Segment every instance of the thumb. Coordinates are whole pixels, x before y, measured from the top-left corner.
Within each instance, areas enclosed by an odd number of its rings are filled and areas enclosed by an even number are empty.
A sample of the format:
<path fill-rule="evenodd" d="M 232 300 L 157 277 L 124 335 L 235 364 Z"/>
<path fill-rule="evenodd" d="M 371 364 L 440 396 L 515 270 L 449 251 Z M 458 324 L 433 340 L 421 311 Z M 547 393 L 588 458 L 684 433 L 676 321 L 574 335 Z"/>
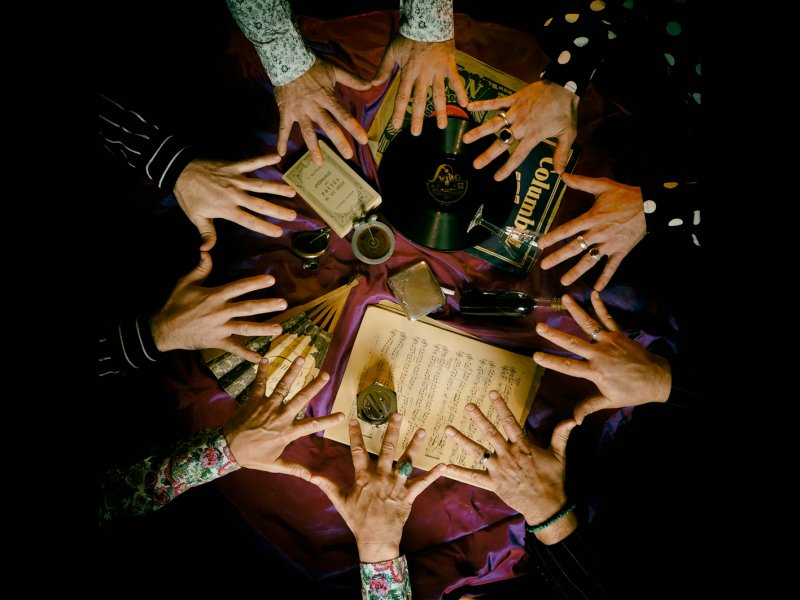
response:
<path fill-rule="evenodd" d="M 569 153 L 573 139 L 571 135 L 562 135 L 557 137 L 557 144 L 553 158 L 554 169 L 557 173 L 562 174 L 566 168 L 569 156 Z"/>
<path fill-rule="evenodd" d="M 568 187 L 590 193 L 596 195 L 606 191 L 608 187 L 608 183 L 601 178 L 594 178 L 571 174 L 563 173 L 562 177 Z"/>
<path fill-rule="evenodd" d="M 217 237 L 214 224 L 212 219 L 204 219 L 197 226 L 199 232 L 203 241 L 200 247 L 200 251 L 210 251 L 216 243 Z"/>
<path fill-rule="evenodd" d="M 372 83 L 351 72 L 336 66 L 334 68 L 335 78 L 338 83 L 357 90 L 363 91 L 368 90 L 372 87 Z"/>
<path fill-rule="evenodd" d="M 382 58 L 375 75 L 371 83 L 374 86 L 382 85 L 389 77 L 394 67 L 395 63 L 391 50 L 388 47 Z"/>
<path fill-rule="evenodd" d="M 197 266 L 180 280 L 178 285 L 183 287 L 191 285 L 198 285 L 202 284 L 210 273 L 212 266 L 211 258 L 209 253 L 201 250 L 200 255 L 200 260 Z"/>
<path fill-rule="evenodd" d="M 576 420 L 568 419 L 559 423 L 554 430 L 551 439 L 551 450 L 558 458 L 563 459 L 570 434 L 573 428 L 577 426 Z"/>
<path fill-rule="evenodd" d="M 578 425 L 582 423 L 586 416 L 601 409 L 605 400 L 604 396 L 600 394 L 595 394 L 586 398 L 576 405 L 573 414 L 573 416 Z"/>

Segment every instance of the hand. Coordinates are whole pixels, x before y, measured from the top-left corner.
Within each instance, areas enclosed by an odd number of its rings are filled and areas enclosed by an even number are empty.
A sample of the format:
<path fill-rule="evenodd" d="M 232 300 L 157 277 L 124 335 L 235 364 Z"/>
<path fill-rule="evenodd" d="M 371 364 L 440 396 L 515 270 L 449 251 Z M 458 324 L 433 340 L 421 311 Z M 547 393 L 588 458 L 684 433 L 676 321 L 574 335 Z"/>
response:
<path fill-rule="evenodd" d="M 409 102 L 413 96 L 411 131 L 412 135 L 419 135 L 422 130 L 429 86 L 433 88 L 433 98 L 438 127 L 443 130 L 447 125 L 447 101 L 445 91 L 446 78 L 460 105 L 466 107 L 468 102 L 468 96 L 457 70 L 455 58 L 455 44 L 453 39 L 441 42 L 427 42 L 415 41 L 398 34 L 394 38 L 385 52 L 371 85 L 378 86 L 384 83 L 389 77 L 395 64 L 400 64 L 399 84 L 391 120 L 392 125 L 396 130 L 401 127 Z"/>
<path fill-rule="evenodd" d="M 508 442 L 477 405 L 470 403 L 464 408 L 495 451 L 485 463 L 485 470 L 470 469 L 451 464 L 447 465 L 447 475 L 454 475 L 494 492 L 511 508 L 521 513 L 529 525 L 536 525 L 546 520 L 563 508 L 567 500 L 564 488 L 565 472 L 565 451 L 570 432 L 576 425 L 574 420 L 566 420 L 558 424 L 553 432 L 550 447 L 546 449 L 539 448 L 529 440 L 499 393 L 491 391 L 489 396 L 507 436 Z M 578 525 L 573 513 L 535 535 L 546 544 L 552 544 L 569 535 Z M 483 457 L 487 449 L 475 442 L 453 426 L 446 426 L 446 434 L 475 456 Z"/>
<path fill-rule="evenodd" d="M 349 428 L 351 453 L 355 472 L 355 479 L 351 490 L 340 489 L 335 483 L 321 475 L 315 475 L 311 479 L 329 498 L 355 536 L 361 561 L 373 563 L 394 559 L 400 555 L 399 547 L 403 528 L 416 497 L 443 473 L 444 465 L 440 464 L 428 472 L 413 478 L 402 475 L 392 465 L 403 416 L 396 412 L 391 418 L 387 427 L 377 461 L 371 460 L 365 447 L 359 423 L 356 419 L 351 420 Z M 407 460 L 412 463 L 423 442 L 425 431 L 419 428 L 415 433 L 404 454 L 398 461 L 398 466 Z"/>
<path fill-rule="evenodd" d="M 288 184 L 247 177 L 245 174 L 280 161 L 281 157 L 275 153 L 261 157 L 237 162 L 198 160 L 191 161 L 181 173 L 174 187 L 174 192 L 180 206 L 189 219 L 198 229 L 203 240 L 200 251 L 211 250 L 217 239 L 213 218 L 223 218 L 266 236 L 277 237 L 283 233 L 282 229 L 249 213 L 245 209 L 267 216 L 290 221 L 296 219 L 296 212 L 251 195 L 246 192 L 275 194 L 286 197 L 293 197 L 297 192 Z"/>
<path fill-rule="evenodd" d="M 543 352 L 536 352 L 533 356 L 534 361 L 541 366 L 568 375 L 590 380 L 598 387 L 599 393 L 590 396 L 580 402 L 574 410 L 574 417 L 579 425 L 588 414 L 602 409 L 634 406 L 649 402 L 665 402 L 669 396 L 671 388 L 671 369 L 667 360 L 650 352 L 624 334 L 608 313 L 598 291 L 591 293 L 591 300 L 600 321 L 608 331 L 604 331 L 570 296 L 564 295 L 561 302 L 579 325 L 596 343 L 577 338 L 541 323 L 536 326 L 537 334 L 586 360 L 559 357 Z"/>
<path fill-rule="evenodd" d="M 561 277 L 561 283 L 566 286 L 571 284 L 596 264 L 603 255 L 608 256 L 608 260 L 594 287 L 598 291 L 603 290 L 627 254 L 645 237 L 646 227 L 641 189 L 621 184 L 606 178 L 592 178 L 564 173 L 562 176 L 568 187 L 595 194 L 595 203 L 589 211 L 577 218 L 564 224 L 543 236 L 539 241 L 540 248 L 544 249 L 570 236 L 581 232 L 585 244 L 598 248 L 598 254 L 593 257 L 588 251 L 576 265 Z M 541 260 L 541 267 L 547 270 L 584 251 L 577 238 Z"/>
<path fill-rule="evenodd" d="M 494 179 L 499 182 L 509 176 L 543 139 L 557 137 L 557 145 L 553 159 L 555 172 L 563 173 L 567 163 L 570 148 L 577 134 L 577 109 L 579 97 L 559 85 L 546 81 L 538 81 L 509 96 L 469 103 L 467 107 L 470 111 L 503 110 L 511 130 L 519 144 L 506 161 L 495 174 Z M 495 134 L 507 126 L 499 114 L 465 134 L 462 140 L 468 144 L 489 135 Z M 509 149 L 507 144 L 498 139 L 475 160 L 472 165 L 479 170 Z"/>
<path fill-rule="evenodd" d="M 362 145 L 368 142 L 367 134 L 355 118 L 344 108 L 336 97 L 334 91 L 337 82 L 357 90 L 369 90 L 372 84 L 349 72 L 318 58 L 306 73 L 287 84 L 275 87 L 275 96 L 280 112 L 280 122 L 277 149 L 281 157 L 286 154 L 290 133 L 295 121 L 299 124 L 302 135 L 316 165 L 322 165 L 324 161 L 313 124 L 318 124 L 345 159 L 351 159 L 354 153 L 339 126 L 343 127 Z"/>
<path fill-rule="evenodd" d="M 288 401 L 284 401 L 304 363 L 304 358 L 297 357 L 278 383 L 270 396 L 265 396 L 269 362 L 264 356 L 259 364 L 252 392 L 249 398 L 230 418 L 223 427 L 223 433 L 234 456 L 241 466 L 269 472 L 290 474 L 309 480 L 312 474 L 304 465 L 281 458 L 283 451 L 292 441 L 335 425 L 344 418 L 343 412 L 324 417 L 297 419 L 297 415 L 329 381 L 329 374 L 322 372 Z"/>
<path fill-rule="evenodd" d="M 270 275 L 262 275 L 244 279 L 214 288 L 201 287 L 213 267 L 209 253 L 201 252 L 198 266 L 178 281 L 166 303 L 150 320 L 152 334 L 157 348 L 162 352 L 178 349 L 194 349 L 217 348 L 226 350 L 254 363 L 261 361 L 261 355 L 234 342 L 231 336 L 269 336 L 281 334 L 281 324 L 268 324 L 237 320 L 242 317 L 283 310 L 287 307 L 286 300 L 278 298 L 232 302 L 233 298 L 272 286 L 276 280 Z"/>

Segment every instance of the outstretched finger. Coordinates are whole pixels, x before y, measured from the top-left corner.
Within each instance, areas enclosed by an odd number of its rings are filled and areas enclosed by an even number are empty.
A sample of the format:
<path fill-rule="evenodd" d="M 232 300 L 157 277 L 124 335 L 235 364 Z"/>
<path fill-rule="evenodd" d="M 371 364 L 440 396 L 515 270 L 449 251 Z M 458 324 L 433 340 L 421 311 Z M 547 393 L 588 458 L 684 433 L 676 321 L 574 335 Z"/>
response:
<path fill-rule="evenodd" d="M 413 479 L 409 482 L 408 493 L 406 500 L 409 503 L 413 503 L 417 496 L 430 486 L 435 480 L 446 473 L 446 466 L 440 463 L 429 471 Z"/>
<path fill-rule="evenodd" d="M 524 437 L 524 433 L 519 423 L 513 413 L 512 413 L 503 397 L 496 391 L 493 390 L 489 392 L 489 398 L 493 405 L 509 441 L 513 443 L 518 441 Z"/>
<path fill-rule="evenodd" d="M 403 419 L 403 415 L 399 413 L 394 413 L 390 418 L 381 445 L 378 456 L 377 465 L 380 472 L 387 473 L 391 471 L 397 449 L 401 424 Z"/>
<path fill-rule="evenodd" d="M 482 470 L 471 469 L 452 464 L 448 464 L 446 467 L 445 475 L 458 480 L 463 481 L 486 489 L 493 490 L 491 477 L 488 471 Z"/>
<path fill-rule="evenodd" d="M 510 155 L 506 162 L 498 169 L 494 176 L 494 181 L 502 181 L 512 174 L 522 163 L 527 157 L 530 152 L 541 140 L 537 137 L 526 138 L 520 142 Z"/>
<path fill-rule="evenodd" d="M 282 158 L 278 153 L 271 153 L 269 154 L 240 161 L 233 163 L 230 167 L 234 172 L 242 174 L 246 173 L 250 173 L 264 167 L 277 164 Z"/>
<path fill-rule="evenodd" d="M 484 414 L 477 405 L 473 403 L 469 403 L 465 408 L 466 411 L 483 434 L 487 441 L 495 451 L 501 454 L 505 452 L 506 448 L 506 440 L 498 430 Z"/>
<path fill-rule="evenodd" d="M 327 384 L 330 379 L 328 372 L 322 371 L 315 378 L 292 397 L 287 404 L 287 410 L 293 414 L 299 413 Z"/>
<path fill-rule="evenodd" d="M 467 105 L 467 110 L 471 112 L 478 111 L 486 111 L 510 108 L 511 104 L 508 96 L 503 96 L 491 99 L 469 102 Z"/>
<path fill-rule="evenodd" d="M 346 416 L 342 412 L 326 416 L 307 418 L 294 422 L 291 429 L 289 437 L 292 441 L 324 430 L 337 425 L 343 421 Z"/>
<path fill-rule="evenodd" d="M 551 450 L 558 459 L 563 462 L 565 458 L 565 453 L 568 440 L 571 432 L 577 424 L 574 419 L 568 419 L 561 422 L 554 429 L 551 439 Z"/>
<path fill-rule="evenodd" d="M 483 455 L 488 449 L 474 441 L 452 425 L 448 425 L 445 429 L 446 435 L 453 438 L 458 445 L 462 447 L 475 457 L 482 457 Z"/>
<path fill-rule="evenodd" d="M 539 365 L 545 368 L 570 376 L 580 377 L 586 379 L 593 380 L 593 373 L 590 367 L 586 361 L 579 360 L 558 356 L 543 352 L 535 352 L 532 359 Z"/>
<path fill-rule="evenodd" d="M 364 442 L 359 421 L 356 419 L 351 419 L 349 425 L 349 432 L 351 456 L 356 472 L 360 471 L 364 471 L 368 469 L 370 461 Z"/>
<path fill-rule="evenodd" d="M 589 337 L 596 340 L 598 333 L 595 333 L 599 326 L 598 322 L 587 313 L 578 303 L 575 299 L 568 295 L 562 296 L 562 305 L 565 307 L 581 328 Z"/>
<path fill-rule="evenodd" d="M 269 359 L 265 357 L 261 357 L 259 361 L 258 367 L 251 394 L 251 397 L 262 399 L 265 396 L 266 384 L 268 376 L 269 366 Z"/>
<path fill-rule="evenodd" d="M 280 457 L 272 463 L 271 471 L 274 472 L 281 473 L 298 477 L 307 481 L 311 479 L 312 475 L 311 471 L 304 465 L 298 462 L 292 461 Z"/>
<path fill-rule="evenodd" d="M 299 374 L 305 361 L 303 357 L 297 357 L 292 362 L 288 369 L 277 383 L 269 397 L 272 400 L 277 400 L 284 403 L 290 391 L 295 380 Z M 290 410 L 295 407 L 289 407 Z"/>
<path fill-rule="evenodd" d="M 590 358 L 593 352 L 593 345 L 587 341 L 540 322 L 535 327 L 536 333 L 565 350 L 584 358 Z"/>
<path fill-rule="evenodd" d="M 562 240 L 587 230 L 591 227 L 591 222 L 588 213 L 587 213 L 569 221 L 550 231 L 540 238 L 539 245 L 543 250 Z"/>
<path fill-rule="evenodd" d="M 397 461 L 399 465 L 406 461 L 410 461 L 413 465 L 415 457 L 424 444 L 426 433 L 424 429 L 419 428 L 414 434 L 403 453 Z"/>
<path fill-rule="evenodd" d="M 619 331 L 621 330 L 609 313 L 607 308 L 602 300 L 599 291 L 593 291 L 590 296 L 593 307 L 598 318 L 607 329 L 611 331 Z"/>

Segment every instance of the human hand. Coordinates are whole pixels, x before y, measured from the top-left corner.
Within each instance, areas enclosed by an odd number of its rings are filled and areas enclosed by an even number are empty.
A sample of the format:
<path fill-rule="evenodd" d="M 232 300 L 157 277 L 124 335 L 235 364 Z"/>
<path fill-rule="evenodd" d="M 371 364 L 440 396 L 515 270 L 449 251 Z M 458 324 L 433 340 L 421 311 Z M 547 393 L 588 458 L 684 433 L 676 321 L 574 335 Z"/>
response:
<path fill-rule="evenodd" d="M 275 153 L 265 156 L 236 162 L 205 160 L 193 160 L 182 171 L 174 187 L 175 196 L 181 208 L 200 233 L 203 240 L 200 251 L 211 250 L 217 239 L 213 218 L 222 218 L 236 223 L 246 228 L 271 237 L 279 237 L 283 232 L 280 227 L 260 219 L 243 209 L 283 220 L 295 220 L 296 212 L 251 195 L 246 192 L 269 193 L 291 198 L 297 193 L 292 187 L 284 183 L 247 177 L 246 174 L 280 161 L 281 157 Z"/>
<path fill-rule="evenodd" d="M 586 360 L 579 360 L 556 356 L 543 352 L 536 352 L 533 356 L 534 361 L 541 366 L 567 375 L 580 377 L 590 380 L 597 386 L 599 393 L 588 396 L 575 407 L 573 415 L 578 424 L 589 414 L 602 409 L 634 406 L 650 402 L 663 402 L 668 399 L 671 388 L 671 369 L 667 360 L 650 352 L 626 336 L 610 316 L 598 292 L 591 293 L 591 300 L 598 318 L 607 331 L 605 331 L 568 295 L 563 296 L 562 303 L 582 329 L 591 337 L 592 343 L 570 335 L 541 323 L 536 326 L 537 334 Z"/>
<path fill-rule="evenodd" d="M 297 357 L 278 383 L 270 396 L 265 396 L 269 362 L 264 356 L 259 363 L 252 393 L 249 398 L 229 419 L 223 427 L 223 433 L 234 456 L 241 466 L 269 472 L 289 474 L 309 480 L 312 474 L 304 465 L 282 458 L 283 451 L 292 441 L 335 425 L 345 417 L 342 412 L 323 417 L 296 419 L 297 415 L 329 381 L 329 374 L 322 372 L 289 400 L 285 399 L 304 363 L 304 358 Z"/>
<path fill-rule="evenodd" d="M 302 135 L 316 165 L 322 165 L 324 160 L 313 124 L 318 124 L 346 160 L 352 158 L 353 151 L 339 126 L 344 127 L 356 140 L 360 144 L 366 144 L 368 140 L 366 132 L 358 122 L 340 103 L 334 92 L 337 82 L 357 90 L 367 90 L 371 88 L 371 84 L 354 74 L 330 63 L 318 57 L 310 69 L 305 73 L 287 84 L 275 87 L 275 97 L 280 113 L 280 121 L 277 148 L 279 155 L 284 156 L 287 151 L 289 137 L 294 123 L 298 123 Z"/>
<path fill-rule="evenodd" d="M 283 310 L 288 306 L 284 299 L 278 298 L 232 302 L 233 298 L 258 290 L 266 289 L 276 283 L 272 275 L 260 275 L 244 279 L 214 288 L 202 287 L 203 283 L 211 271 L 212 263 L 209 253 L 201 251 L 199 264 L 190 273 L 179 279 L 166 303 L 150 320 L 152 335 L 157 348 L 162 352 L 178 349 L 196 349 L 217 348 L 226 350 L 254 363 L 261 361 L 261 355 L 235 342 L 230 336 L 271 336 L 281 334 L 281 324 L 269 324 L 238 320 L 242 317 Z"/>
<path fill-rule="evenodd" d="M 355 536 L 361 561 L 373 563 L 394 559 L 400 555 L 399 547 L 403 528 L 416 497 L 443 473 L 445 467 L 441 463 L 426 473 L 413 478 L 402 474 L 392 466 L 403 416 L 396 412 L 389 420 L 377 461 L 371 460 L 365 447 L 359 422 L 355 419 L 351 420 L 349 428 L 351 454 L 355 471 L 355 478 L 351 489 L 342 489 L 337 484 L 321 475 L 314 475 L 311 479 L 329 498 Z M 398 467 L 408 460 L 411 464 L 422 444 L 426 432 L 420 428 L 415 434 L 398 462 Z"/>
<path fill-rule="evenodd" d="M 468 437 L 450 424 L 445 433 L 472 454 L 479 457 L 490 456 L 484 462 L 485 470 L 471 469 L 451 464 L 447 465 L 446 474 L 456 476 L 492 491 L 498 495 L 508 506 L 522 514 L 529 525 L 536 525 L 546 520 L 563 508 L 567 500 L 564 488 L 565 474 L 565 450 L 571 430 L 577 425 L 573 419 L 563 421 L 557 425 L 552 434 L 550 447 L 546 449 L 539 448 L 526 435 L 498 391 L 490 391 L 489 398 L 498 415 L 508 440 L 500 432 L 474 403 L 468 404 L 465 409 L 494 450 L 494 454 Z M 534 535 L 545 543 L 552 544 L 569 535 L 578 525 L 573 513 Z"/>
<path fill-rule="evenodd" d="M 468 102 L 468 96 L 457 70 L 455 58 L 455 44 L 453 39 L 440 42 L 426 42 L 416 41 L 397 34 L 387 48 L 372 82 L 373 87 L 384 83 L 390 76 L 395 64 L 400 64 L 399 83 L 390 124 L 396 129 L 401 128 L 409 101 L 413 98 L 411 128 L 412 135 L 419 135 L 422 130 L 427 100 L 428 88 L 432 86 L 434 103 L 438 128 L 442 129 L 447 126 L 447 106 L 445 78 L 455 93 L 459 104 L 465 107 Z"/>
<path fill-rule="evenodd" d="M 546 81 L 538 81 L 509 96 L 469 103 L 467 107 L 470 111 L 504 110 L 508 124 L 499 114 L 463 135 L 463 142 L 469 144 L 488 135 L 495 134 L 504 128 L 508 127 L 519 144 L 494 175 L 495 181 L 501 181 L 510 175 L 542 140 L 552 137 L 558 138 L 553 160 L 553 170 L 561 174 L 566 167 L 570 148 L 577 134 L 577 109 L 579 97 L 559 85 Z M 509 145 L 498 139 L 473 161 L 474 168 L 480 169 L 508 150 Z"/>
<path fill-rule="evenodd" d="M 621 184 L 606 178 L 592 178 L 564 173 L 562 176 L 568 187 L 595 194 L 595 203 L 589 211 L 549 232 L 539 240 L 540 247 L 544 249 L 576 233 L 584 233 L 540 261 L 542 269 L 547 270 L 584 251 L 590 246 L 598 249 L 595 254 L 591 249 L 566 273 L 561 277 L 561 283 L 566 286 L 571 284 L 596 264 L 603 255 L 609 256 L 607 262 L 594 287 L 598 291 L 604 289 L 624 258 L 646 235 L 646 225 L 641 188 Z"/>

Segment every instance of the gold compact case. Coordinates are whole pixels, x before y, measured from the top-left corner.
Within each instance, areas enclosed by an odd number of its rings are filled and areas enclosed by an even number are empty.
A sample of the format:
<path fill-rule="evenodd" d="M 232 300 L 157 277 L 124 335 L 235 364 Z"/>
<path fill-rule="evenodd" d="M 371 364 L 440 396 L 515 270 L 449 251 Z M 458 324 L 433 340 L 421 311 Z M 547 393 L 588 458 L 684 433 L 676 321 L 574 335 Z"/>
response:
<path fill-rule="evenodd" d="M 422 260 L 388 278 L 388 283 L 392 291 L 405 312 L 409 320 L 415 320 L 436 310 L 444 305 L 446 301 L 445 296 L 435 276 L 427 263 Z"/>

